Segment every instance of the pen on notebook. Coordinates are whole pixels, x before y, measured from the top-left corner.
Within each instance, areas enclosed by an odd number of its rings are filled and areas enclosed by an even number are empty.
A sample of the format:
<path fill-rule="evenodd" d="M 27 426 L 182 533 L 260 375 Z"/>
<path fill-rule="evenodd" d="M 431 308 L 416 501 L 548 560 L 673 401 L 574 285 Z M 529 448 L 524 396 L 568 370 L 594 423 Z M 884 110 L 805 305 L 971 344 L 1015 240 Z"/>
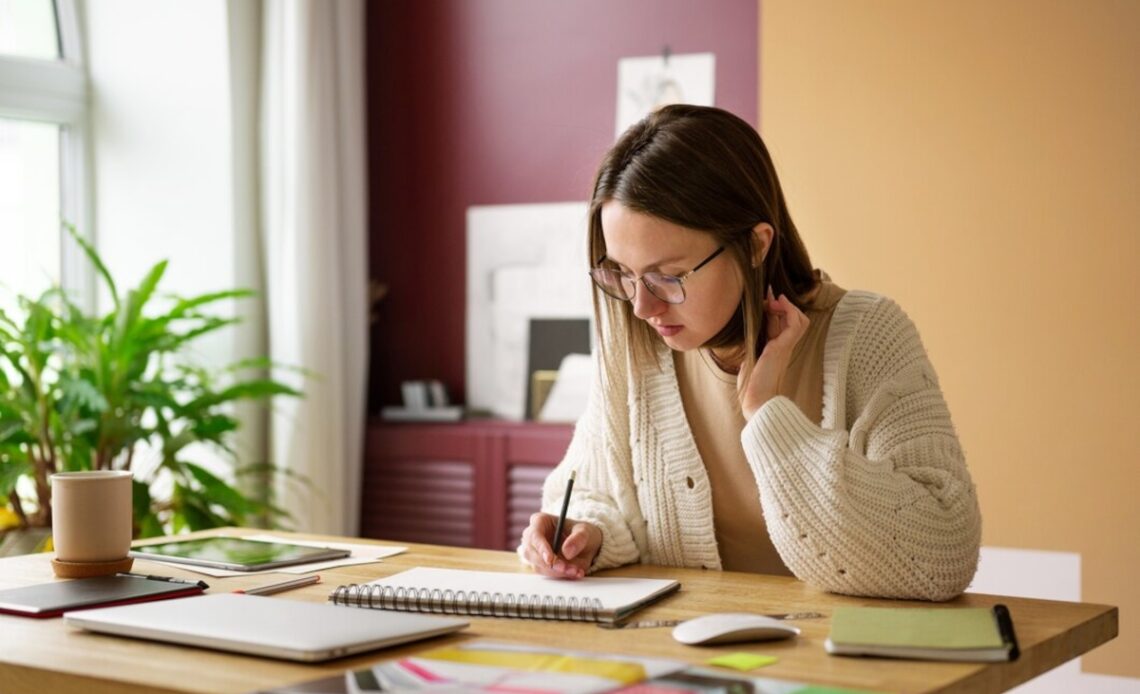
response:
<path fill-rule="evenodd" d="M 209 588 L 208 584 L 201 580 L 189 580 L 166 576 L 148 575 L 125 572 L 121 572 L 116 575 L 121 576 L 143 578 L 151 580 L 198 586 L 204 590 Z"/>
<path fill-rule="evenodd" d="M 557 520 L 552 549 L 556 556 L 561 553 L 562 541 L 562 533 L 570 500 L 576 472 L 572 471 L 569 477 L 560 513 Z"/>
<path fill-rule="evenodd" d="M 317 583 L 320 581 L 320 576 L 316 574 L 299 577 L 278 583 L 259 586 L 247 589 L 243 589 L 235 590 L 234 593 L 241 593 L 251 595 L 267 595 L 285 591 L 300 587 Z"/>

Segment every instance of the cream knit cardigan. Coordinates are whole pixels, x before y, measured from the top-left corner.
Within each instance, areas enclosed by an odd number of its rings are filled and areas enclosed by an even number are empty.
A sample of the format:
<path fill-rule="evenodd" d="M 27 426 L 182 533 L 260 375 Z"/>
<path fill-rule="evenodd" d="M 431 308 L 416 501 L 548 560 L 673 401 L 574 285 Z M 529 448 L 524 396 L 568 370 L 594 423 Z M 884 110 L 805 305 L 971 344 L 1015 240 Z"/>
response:
<path fill-rule="evenodd" d="M 781 557 L 795 575 L 811 585 L 837 593 L 892 598 L 947 600 L 963 592 L 976 572 L 980 538 L 980 515 L 975 493 L 938 381 L 912 322 L 892 300 L 868 292 L 849 291 L 836 308 L 825 344 L 821 426 L 809 420 L 792 401 L 782 396 L 771 399 L 747 422 L 740 439 L 757 484 L 768 532 Z M 558 514 L 570 470 L 578 471 L 568 517 L 596 523 L 605 538 L 591 570 L 636 563 L 720 569 L 709 481 L 683 410 L 672 360 L 663 347 L 660 366 L 627 364 L 626 372 L 616 374 L 608 393 L 596 377 L 586 411 L 578 423 L 565 458 L 544 482 L 543 511 Z"/>

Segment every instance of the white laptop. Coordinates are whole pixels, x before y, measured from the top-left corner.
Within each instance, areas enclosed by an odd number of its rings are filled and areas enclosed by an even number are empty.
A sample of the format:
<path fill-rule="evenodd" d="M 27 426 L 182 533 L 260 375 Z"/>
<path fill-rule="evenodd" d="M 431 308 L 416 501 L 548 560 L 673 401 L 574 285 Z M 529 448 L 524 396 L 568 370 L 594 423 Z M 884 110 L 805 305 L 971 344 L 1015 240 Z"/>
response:
<path fill-rule="evenodd" d="M 224 593 L 73 612 L 64 615 L 65 624 L 97 632 L 307 662 L 321 661 L 454 632 L 469 625 L 465 620 L 420 614 L 353 608 L 270 597 Z"/>

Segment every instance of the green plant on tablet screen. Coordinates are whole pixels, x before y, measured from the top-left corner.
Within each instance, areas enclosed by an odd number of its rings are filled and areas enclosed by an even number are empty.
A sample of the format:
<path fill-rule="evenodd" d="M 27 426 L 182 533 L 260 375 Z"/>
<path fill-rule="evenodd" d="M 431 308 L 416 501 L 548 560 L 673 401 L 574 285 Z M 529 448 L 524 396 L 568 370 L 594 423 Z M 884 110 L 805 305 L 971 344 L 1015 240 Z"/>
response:
<path fill-rule="evenodd" d="M 243 400 L 268 404 L 274 396 L 301 396 L 293 387 L 258 375 L 272 366 L 265 360 L 250 360 L 220 369 L 193 364 L 187 354 L 201 339 L 239 322 L 214 312 L 220 302 L 250 299 L 252 291 L 228 290 L 188 298 L 160 297 L 157 290 L 168 265 L 165 260 L 153 266 L 136 288 L 122 292 L 94 248 L 69 226 L 68 231 L 85 253 L 110 296 L 112 307 L 100 315 L 88 315 L 61 288 L 52 288 L 37 297 L 17 296 L 18 309 L 0 313 L 0 520 L 22 527 L 50 526 L 51 513 L 50 475 L 56 472 L 113 469 L 134 472 L 134 517 L 136 537 L 230 525 L 277 524 L 287 516 L 265 493 L 244 493 L 242 479 L 260 480 L 263 488 L 268 477 L 282 472 L 267 464 L 240 464 L 231 444 L 240 425 L 233 406 Z M 229 468 L 222 476 L 206 468 L 199 457 L 207 448 L 221 454 Z M 143 471 L 136 463 L 144 454 L 150 462 Z"/>

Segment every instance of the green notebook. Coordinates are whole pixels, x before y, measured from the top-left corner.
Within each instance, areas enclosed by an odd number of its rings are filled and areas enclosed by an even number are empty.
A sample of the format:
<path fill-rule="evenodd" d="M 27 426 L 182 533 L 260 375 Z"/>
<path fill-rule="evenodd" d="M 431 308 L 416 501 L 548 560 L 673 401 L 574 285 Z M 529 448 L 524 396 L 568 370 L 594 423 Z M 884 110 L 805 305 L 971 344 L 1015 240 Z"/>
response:
<path fill-rule="evenodd" d="M 994 662 L 1015 660 L 1019 653 L 1008 609 L 1003 605 L 996 605 L 992 608 L 897 608 L 841 607 L 833 615 L 830 635 L 824 646 L 829 653 L 843 655 L 866 655 L 915 659 Z"/>

